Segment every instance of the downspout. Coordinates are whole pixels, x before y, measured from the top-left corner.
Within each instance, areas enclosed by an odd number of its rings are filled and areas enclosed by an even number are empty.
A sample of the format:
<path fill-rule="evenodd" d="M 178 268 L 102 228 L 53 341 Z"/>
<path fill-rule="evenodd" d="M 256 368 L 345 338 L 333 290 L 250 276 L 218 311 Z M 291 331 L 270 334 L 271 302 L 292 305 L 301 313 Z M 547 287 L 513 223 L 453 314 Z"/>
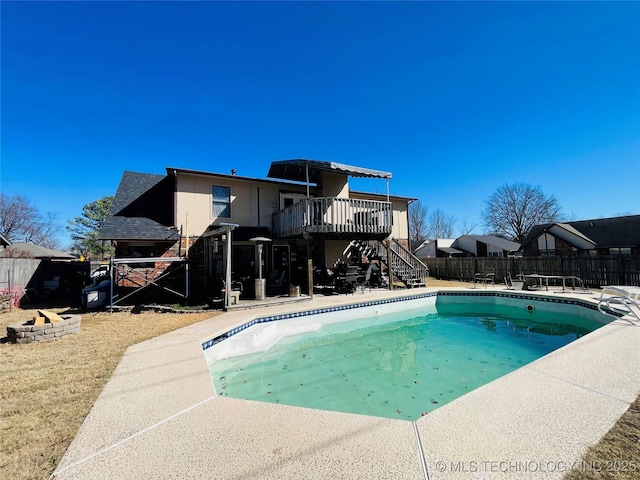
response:
<path fill-rule="evenodd" d="M 173 169 L 172 173 L 174 178 L 173 195 L 174 199 L 173 204 L 173 225 L 176 226 L 178 222 L 177 221 L 177 173 L 175 169 Z"/>

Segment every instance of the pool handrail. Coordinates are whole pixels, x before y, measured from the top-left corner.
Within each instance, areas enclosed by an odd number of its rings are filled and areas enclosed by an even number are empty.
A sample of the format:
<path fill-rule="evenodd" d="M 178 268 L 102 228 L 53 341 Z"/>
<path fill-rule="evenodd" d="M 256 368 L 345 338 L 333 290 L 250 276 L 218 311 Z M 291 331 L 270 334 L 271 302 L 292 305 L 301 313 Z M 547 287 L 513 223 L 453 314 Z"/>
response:
<path fill-rule="evenodd" d="M 603 313 L 611 316 L 618 317 L 618 314 L 622 315 L 622 318 L 632 323 L 640 326 L 640 288 L 636 287 L 616 286 L 606 286 L 602 288 L 602 292 L 598 302 L 598 310 Z M 605 298 L 604 296 L 606 292 L 612 292 L 613 295 Z M 636 318 L 633 321 L 630 317 Z"/>

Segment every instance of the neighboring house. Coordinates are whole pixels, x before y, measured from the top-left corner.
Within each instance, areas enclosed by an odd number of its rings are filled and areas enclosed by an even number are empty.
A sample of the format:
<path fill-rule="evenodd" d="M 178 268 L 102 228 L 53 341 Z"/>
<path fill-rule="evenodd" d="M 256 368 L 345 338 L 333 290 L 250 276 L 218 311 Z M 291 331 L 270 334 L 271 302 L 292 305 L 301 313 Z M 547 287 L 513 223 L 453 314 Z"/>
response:
<path fill-rule="evenodd" d="M 76 259 L 73 255 L 63 252 L 54 250 L 27 242 L 14 242 L 6 249 L 4 251 L 0 256 L 13 257 L 31 258 L 43 260 L 66 260 L 68 261 Z"/>
<path fill-rule="evenodd" d="M 500 258 L 512 255 L 519 250 L 521 244 L 492 235 L 464 235 L 457 238 L 452 246 L 465 252 L 465 256 L 482 257 L 496 257 Z"/>
<path fill-rule="evenodd" d="M 599 256 L 640 255 L 640 215 L 626 216 L 560 223 L 560 222 L 533 226 L 523 242 L 521 250 L 525 256 Z"/>
<path fill-rule="evenodd" d="M 500 258 L 512 255 L 519 250 L 520 244 L 492 235 L 464 235 L 455 239 L 438 239 L 425 242 L 413 252 L 419 258 L 466 257 L 496 257 Z"/>
<path fill-rule="evenodd" d="M 273 162 L 265 179 L 199 171 L 167 167 L 165 176 L 125 171 L 100 234 L 100 239 L 113 241 L 116 258 L 156 258 L 148 264 L 130 264 L 130 268 L 147 268 L 145 275 L 155 277 L 165 266 L 157 258 L 179 258 L 188 254 L 192 292 L 199 288 L 206 295 L 210 295 L 216 280 L 225 274 L 227 239 L 231 238 L 231 261 L 232 279 L 249 287 L 258 275 L 258 244 L 264 245 L 262 278 L 272 271 L 285 272 L 286 284 L 307 285 L 308 260 L 312 259 L 313 265 L 331 267 L 347 259 L 345 254 L 354 240 L 371 242 L 368 246 L 392 237 L 394 250 L 408 247 L 408 206 L 412 198 L 350 191 L 348 177 L 383 179 L 388 183 L 391 173 L 323 161 L 296 159 Z M 271 241 L 251 241 L 257 237 L 267 238 Z"/>
<path fill-rule="evenodd" d="M 82 289 L 89 281 L 89 262 L 78 262 L 76 257 L 65 252 L 54 250 L 27 242 L 15 242 L 6 248 L 0 250 L 0 272 L 2 276 L 0 283 L 10 283 L 6 280 L 10 277 L 11 290 L 16 293 L 21 303 L 45 302 L 54 299 L 61 300 L 65 299 L 71 306 L 79 303 Z"/>
<path fill-rule="evenodd" d="M 412 252 L 419 258 L 443 258 L 465 256 L 464 252 L 453 247 L 456 239 L 436 239 L 434 240 L 428 240 L 424 242 Z"/>

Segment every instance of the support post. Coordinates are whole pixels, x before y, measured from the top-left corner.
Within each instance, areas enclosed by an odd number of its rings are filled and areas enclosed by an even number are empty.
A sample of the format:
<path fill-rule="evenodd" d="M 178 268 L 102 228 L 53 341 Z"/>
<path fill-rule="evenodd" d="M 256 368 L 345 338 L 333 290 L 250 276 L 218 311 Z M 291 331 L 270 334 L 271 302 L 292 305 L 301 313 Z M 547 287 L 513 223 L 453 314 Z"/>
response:
<path fill-rule="evenodd" d="M 113 259 L 114 258 L 110 259 L 110 280 L 111 278 L 110 287 L 110 313 L 112 313 L 113 305 L 113 301 L 114 281 L 114 264 Z"/>
<path fill-rule="evenodd" d="M 312 248 L 312 241 L 309 236 L 307 239 L 307 258 L 308 284 L 309 296 L 312 301 L 313 298 L 313 271 Z"/>
<path fill-rule="evenodd" d="M 185 261 L 185 299 L 189 299 L 189 262 L 187 258 Z"/>
<path fill-rule="evenodd" d="M 392 257 L 391 242 L 391 238 L 390 236 L 387 240 L 387 264 L 388 268 L 389 284 L 389 290 L 393 290 L 394 289 L 393 284 L 393 280 Z"/>
<path fill-rule="evenodd" d="M 309 292 L 309 296 L 312 301 L 313 297 L 313 262 L 311 258 L 308 258 L 307 263 L 308 261 L 308 276 Z"/>
<path fill-rule="evenodd" d="M 232 229 L 228 229 L 226 236 L 226 265 L 225 288 L 225 310 L 229 307 L 230 303 L 231 281 L 231 251 L 232 253 L 231 244 L 231 233 Z"/>

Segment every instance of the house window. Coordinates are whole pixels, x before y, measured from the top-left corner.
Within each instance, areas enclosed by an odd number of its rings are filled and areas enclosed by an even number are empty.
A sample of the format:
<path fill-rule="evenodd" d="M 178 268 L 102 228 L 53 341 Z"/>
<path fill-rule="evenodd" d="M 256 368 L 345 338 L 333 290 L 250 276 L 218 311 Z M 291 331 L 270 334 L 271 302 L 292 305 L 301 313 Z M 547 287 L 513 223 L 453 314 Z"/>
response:
<path fill-rule="evenodd" d="M 212 204 L 212 216 L 220 218 L 231 218 L 230 211 L 231 202 L 230 193 L 230 187 L 222 186 L 215 186 L 215 184 L 212 188 L 212 195 L 213 199 Z"/>
<path fill-rule="evenodd" d="M 625 255 L 631 255 L 631 248 L 621 247 L 617 247 L 615 248 L 609 248 L 609 254 L 612 255 L 618 256 Z"/>
<path fill-rule="evenodd" d="M 555 237 L 547 233 L 543 233 L 537 238 L 538 248 L 540 256 L 555 256 L 556 250 Z"/>

